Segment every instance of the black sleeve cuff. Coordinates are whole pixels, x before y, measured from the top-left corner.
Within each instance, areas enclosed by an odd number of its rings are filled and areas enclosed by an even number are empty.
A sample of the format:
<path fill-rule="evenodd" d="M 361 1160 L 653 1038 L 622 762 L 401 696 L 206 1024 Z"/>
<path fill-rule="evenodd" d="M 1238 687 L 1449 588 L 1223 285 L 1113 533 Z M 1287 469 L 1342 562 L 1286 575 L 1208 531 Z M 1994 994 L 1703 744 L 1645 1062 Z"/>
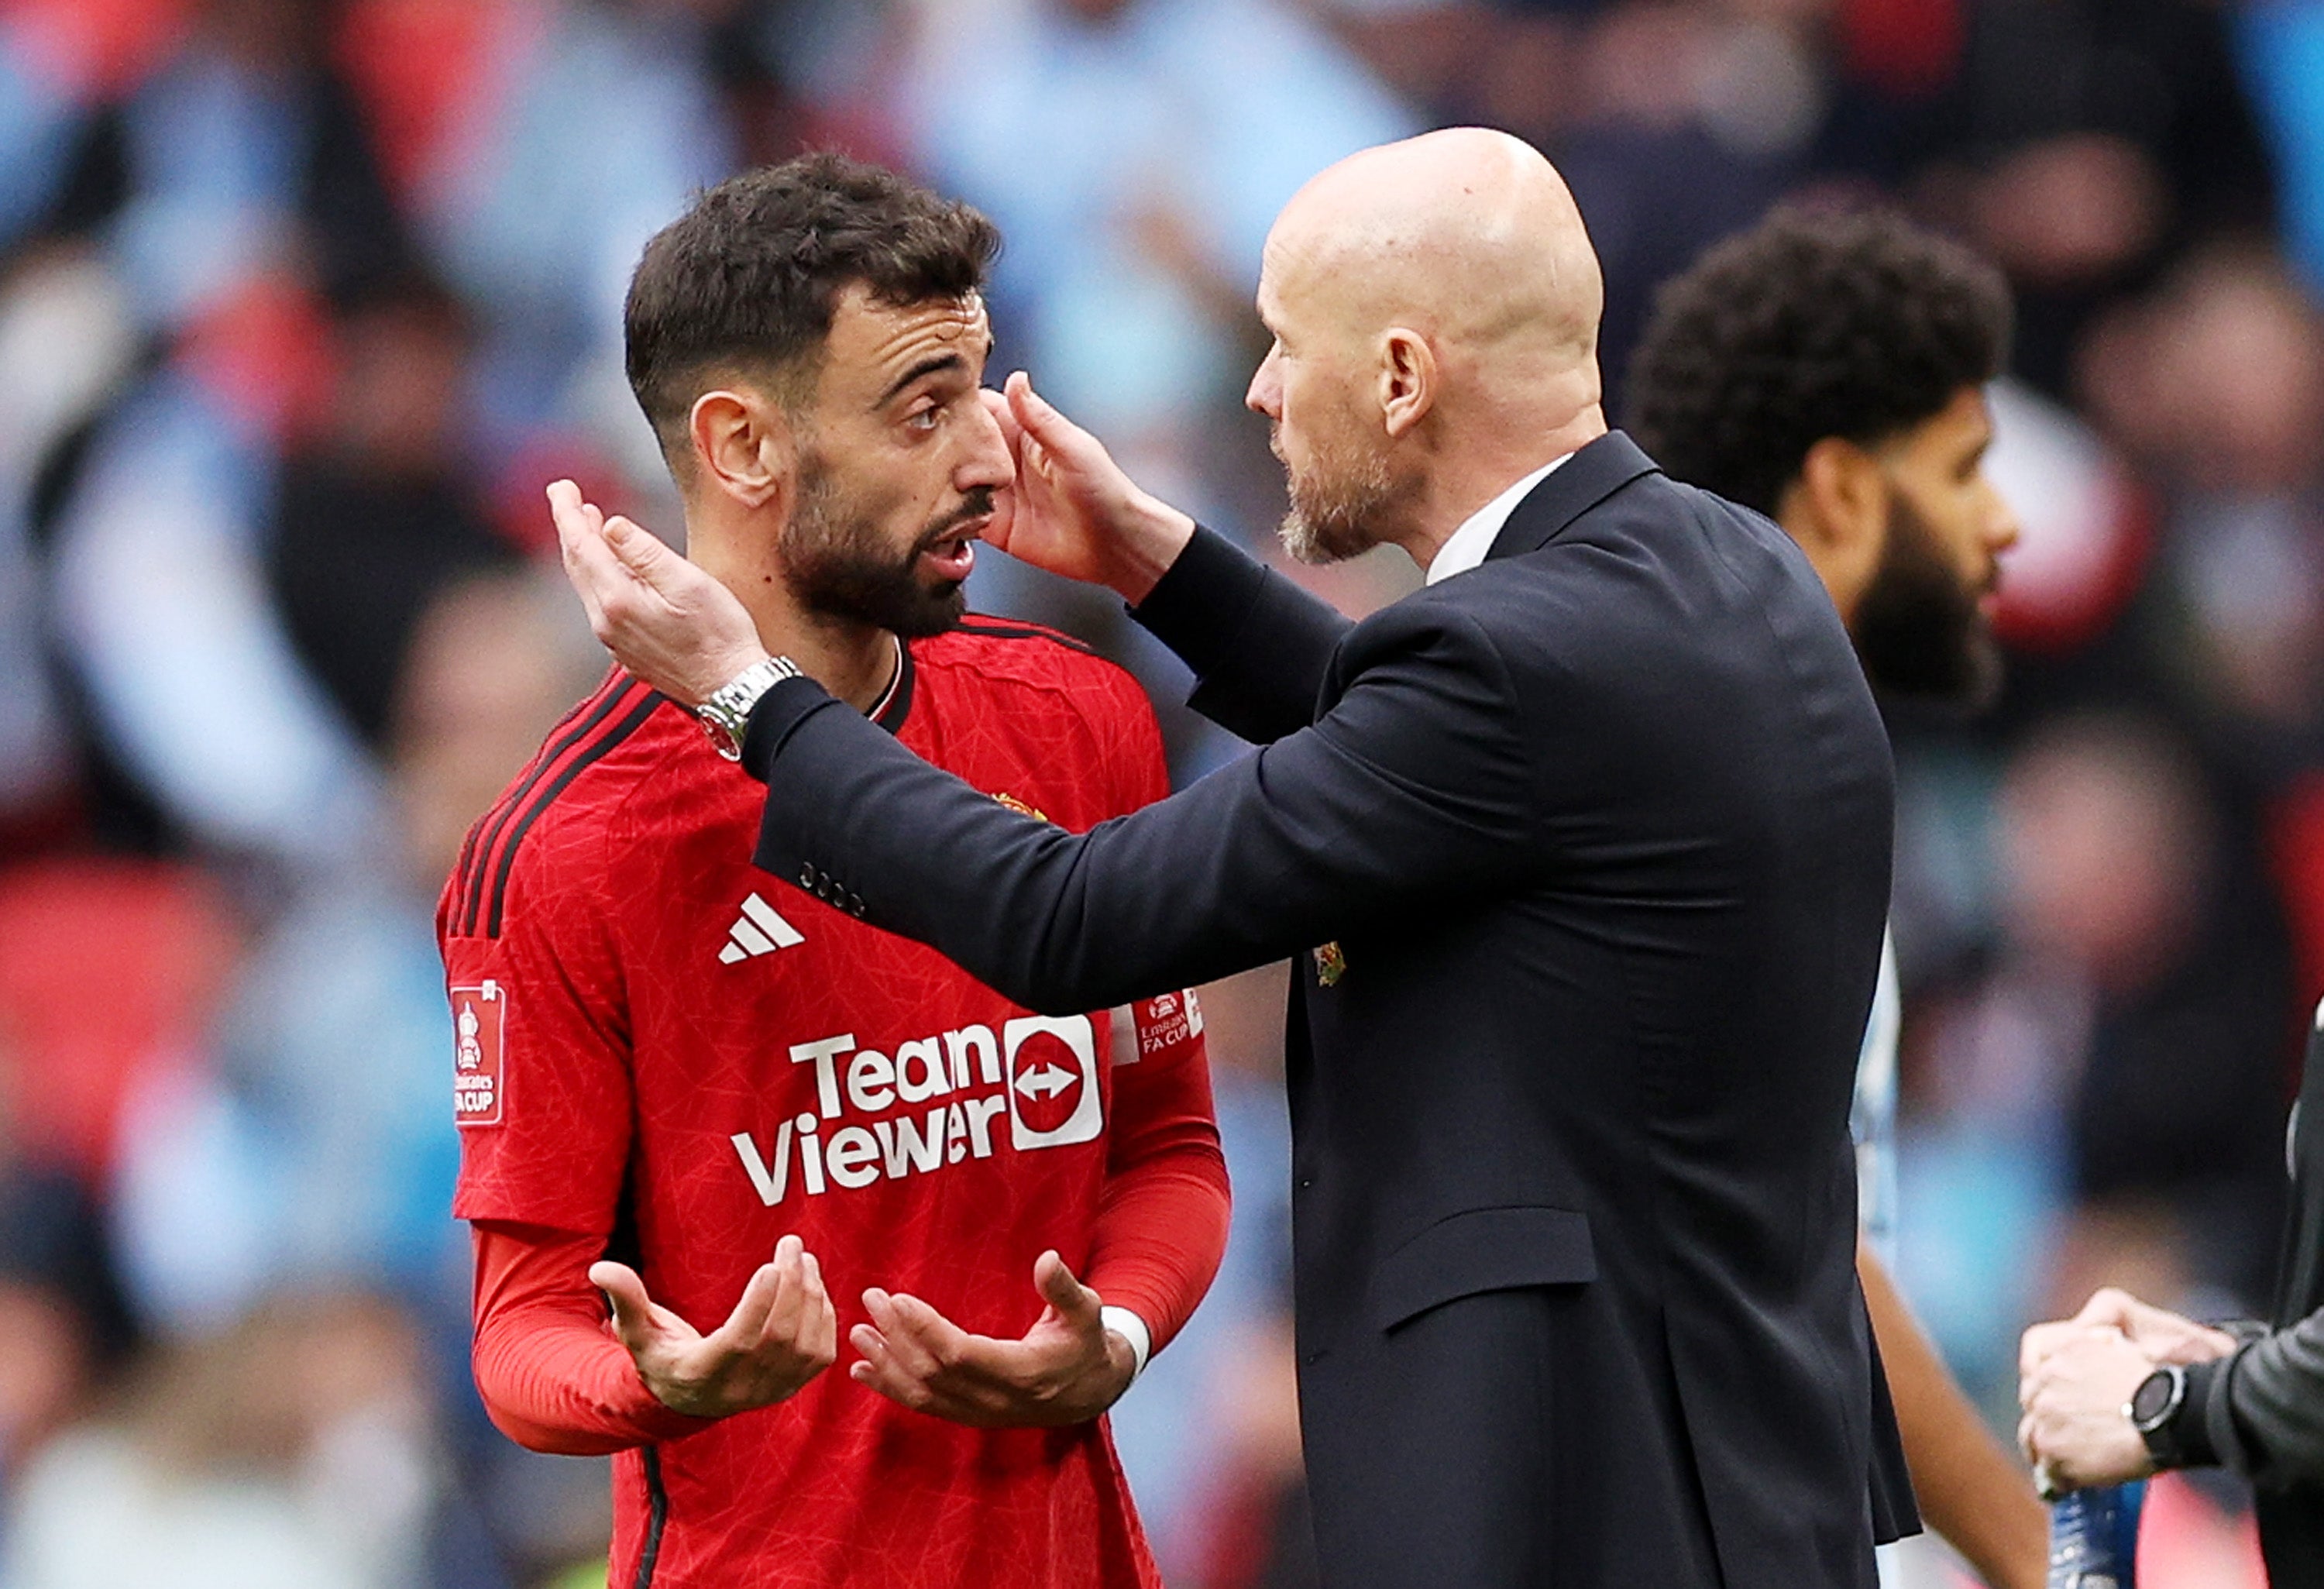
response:
<path fill-rule="evenodd" d="M 1267 568 L 1222 536 L 1199 524 L 1189 542 L 1141 603 L 1128 608 L 1130 616 L 1192 664 L 1197 657 L 1213 655 L 1231 642 L 1266 583 Z"/>
<path fill-rule="evenodd" d="M 2167 1465 L 2173 1467 L 2205 1467 L 2220 1465 L 2222 1457 L 2213 1433 L 2215 1412 L 2225 1415 L 2223 1398 L 2228 1373 L 2239 1352 L 2222 1358 L 2191 1364 L 2185 1369 L 2185 1389 L 2182 1401 L 2166 1427 L 2167 1443 L 2173 1460 Z"/>
<path fill-rule="evenodd" d="M 774 760 L 798 725 L 813 712 L 839 703 L 811 678 L 800 677 L 784 679 L 767 690 L 752 708 L 742 746 L 741 761 L 744 769 L 761 782 L 768 781 Z"/>

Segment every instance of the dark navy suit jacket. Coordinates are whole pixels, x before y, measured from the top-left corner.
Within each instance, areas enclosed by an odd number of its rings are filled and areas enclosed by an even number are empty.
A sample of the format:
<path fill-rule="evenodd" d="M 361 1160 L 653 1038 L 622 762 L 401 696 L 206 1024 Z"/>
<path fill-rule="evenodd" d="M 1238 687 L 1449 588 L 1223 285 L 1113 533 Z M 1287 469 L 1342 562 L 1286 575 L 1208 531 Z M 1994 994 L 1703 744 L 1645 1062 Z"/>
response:
<path fill-rule="evenodd" d="M 1203 531 L 1137 614 L 1196 670 L 1198 708 L 1264 747 L 1146 810 L 1077 836 L 1025 818 L 929 766 L 805 680 L 779 685 L 754 714 L 745 758 L 770 786 L 759 864 L 943 951 L 1010 996 L 1053 1013 L 1102 1007 L 1294 955 L 1288 1076 L 1294 1132 L 1296 1337 L 1314 1516 L 1326 1581 L 1341 1586 L 1871 1589 L 1874 1541 L 1915 1526 L 1910 1492 L 1853 1266 L 1856 1224 L 1848 1104 L 1888 904 L 1893 774 L 1884 730 L 1840 622 L 1803 555 L 1767 521 L 1667 478 L 1619 432 L 1580 450 L 1519 503 L 1485 562 L 1353 624 Z"/>

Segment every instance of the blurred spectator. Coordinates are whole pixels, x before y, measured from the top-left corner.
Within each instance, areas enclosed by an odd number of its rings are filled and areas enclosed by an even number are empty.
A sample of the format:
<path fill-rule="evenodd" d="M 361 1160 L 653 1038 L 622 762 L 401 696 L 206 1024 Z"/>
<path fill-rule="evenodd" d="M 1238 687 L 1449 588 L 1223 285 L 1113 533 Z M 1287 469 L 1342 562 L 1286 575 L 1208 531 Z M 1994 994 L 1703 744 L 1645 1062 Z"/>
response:
<path fill-rule="evenodd" d="M 272 510 L 278 440 L 271 426 L 290 397 L 271 371 L 250 375 L 195 366 L 167 371 L 123 404 L 92 434 L 54 528 L 53 620 L 99 738 L 99 753 L 124 769 L 176 832 L 227 852 L 268 859 L 293 874 L 359 864 L 378 820 L 376 777 L 349 725 L 298 657 L 266 586 L 263 538 Z"/>
<path fill-rule="evenodd" d="M 1991 255 L 2010 274 L 2019 304 L 2018 372 L 2052 393 L 2064 393 L 2074 345 L 2089 315 L 2200 240 L 2228 230 L 2265 229 L 2275 218 L 2271 161 L 2236 72 L 2228 7 L 2193 0 L 1959 0 L 1966 25 L 1959 67 L 1939 93 L 1914 111 L 1906 157 L 1922 168 L 1921 198 Z"/>
<path fill-rule="evenodd" d="M 400 267 L 406 256 L 405 228 L 383 186 L 370 136 L 349 90 L 328 58 L 326 0 L 201 0 L 189 5 L 144 8 L 184 14 L 188 33 L 161 65 L 117 99 L 90 106 L 79 121 L 45 221 L 49 231 L 99 241 L 143 326 L 164 332 L 182 328 L 249 277 L 291 265 L 332 296 L 343 296 Z"/>
<path fill-rule="evenodd" d="M 139 338 L 119 283 L 87 248 L 54 246 L 23 256 L 12 270 L 0 263 L 0 835 L 19 834 L 69 800 L 71 758 L 66 719 L 50 673 L 39 551 L 33 534 L 34 499 L 43 464 L 100 406 L 138 356 Z"/>
<path fill-rule="evenodd" d="M 1338 0 L 1342 27 L 1388 79 L 1415 96 L 1436 124 L 1481 122 L 1526 136 L 1555 162 L 1576 193 L 1604 269 L 1607 288 L 1600 359 L 1614 409 L 1655 288 L 1721 237 L 1753 224 L 1784 194 L 1836 167 L 1851 173 L 1884 170 L 1895 157 L 1885 127 L 1872 147 L 1839 50 L 1850 30 L 1826 0 L 1555 0 L 1530 5 L 1489 5 L 1472 0 L 1414 4 Z"/>
<path fill-rule="evenodd" d="M 277 859 L 297 873 L 358 861 L 377 813 L 367 749 L 385 733 L 389 692 L 420 605 L 449 577 L 510 559 L 466 485 L 466 318 L 457 301 L 420 274 L 375 281 L 329 326 L 309 321 L 304 299 L 258 290 L 235 300 L 231 357 L 216 332 L 190 342 L 176 362 L 92 430 L 56 491 L 55 578 L 60 631 L 109 754 L 117 756 L 172 825 L 210 843 Z M 267 331 L 282 343 L 273 357 L 262 356 Z"/>
<path fill-rule="evenodd" d="M 388 285 L 349 312 L 338 329 L 334 397 L 316 433 L 284 461 L 268 547 L 268 572 L 290 638 L 303 661 L 367 744 L 382 747 L 414 630 L 431 597 L 457 575 L 512 561 L 512 550 L 487 526 L 464 477 L 468 330 L 463 307 L 445 291 L 416 275 Z"/>
<path fill-rule="evenodd" d="M 346 40 L 376 116 L 393 125 L 401 190 L 435 263 L 474 305 L 483 337 L 479 420 L 495 455 L 517 454 L 548 430 L 578 430 L 622 457 L 632 482 L 657 485 L 662 467 L 630 399 L 621 366 L 621 307 L 630 272 L 646 238 L 681 211 L 692 189 L 714 183 L 733 168 L 736 143 L 707 73 L 712 25 L 739 11 L 738 0 L 604 0 L 591 4 L 495 0 L 448 6 L 433 0 L 352 0 Z"/>
<path fill-rule="evenodd" d="M 0 1499 L 52 1435 L 86 1412 L 134 1344 L 138 1335 L 115 1273 L 98 1209 L 85 1187 L 66 1173 L 14 1163 L 0 1170 L 0 1329 L 11 1348 L 0 1360 Z"/>
<path fill-rule="evenodd" d="M 448 1213 L 459 1152 L 447 1098 L 453 1039 L 431 915 L 465 832 L 586 687 L 596 654 L 558 592 L 530 574 L 501 574 L 447 587 L 420 617 L 396 694 L 387 781 L 395 824 L 391 864 L 308 892 L 287 910 L 245 965 L 221 1034 L 215 1077 L 173 1077 L 133 1115 L 124 1166 L 125 1255 L 141 1299 L 157 1315 L 185 1326 L 234 1316 L 272 1286 L 388 1279 L 455 1338 L 466 1320 L 466 1239 Z"/>
<path fill-rule="evenodd" d="M 2155 473 L 2166 520 L 2148 665 L 2210 745 L 2263 786 L 2324 751 L 2324 316 L 2270 249 L 2226 244 L 2197 254 L 2158 291 L 2117 311 L 2097 329 L 2080 363 L 2090 407 Z"/>
<path fill-rule="evenodd" d="M 16 239 L 51 210 L 72 165 L 77 139 L 88 119 L 136 85 L 181 41 L 181 7 L 171 0 L 17 0 L 0 10 L 0 142 L 13 155 L 0 165 L 0 245 Z"/>
<path fill-rule="evenodd" d="M 171 1349 L 148 1364 L 118 1418 L 83 1427 L 51 1442 L 24 1475 L 15 1499 L 0 1577 L 15 1589 L 106 1589 L 121 1584 L 166 1582 L 190 1589 L 361 1589 L 410 1583 L 421 1575 L 439 1485 L 429 1405 L 413 1329 L 391 1303 L 353 1294 L 280 1298 L 217 1335 Z"/>
<path fill-rule="evenodd" d="M 2064 724 L 2028 746 L 2015 762 L 2003 792 L 2003 884 L 2015 948 L 2087 1015 L 2084 1054 L 2061 1054 L 2070 1091 L 2072 1187 L 2080 1206 L 2055 1285 L 2061 1296 L 2083 1293 L 2087 1263 L 2107 1273 L 2168 1276 L 2150 1295 L 2264 1296 L 2280 1215 L 2280 1131 L 2286 1006 L 2293 1002 L 2279 938 L 2222 883 L 2217 828 L 2200 775 L 2169 738 L 2132 720 Z"/>
<path fill-rule="evenodd" d="M 1575 60 L 1576 114 L 1549 149 L 1573 187 L 1606 271 L 1606 309 L 1599 352 L 1618 411 L 1621 381 L 1658 282 L 1690 265 L 1711 243 L 1752 224 L 1808 175 L 1834 92 L 1820 4 L 1808 0 L 1694 5 L 1637 1 L 1607 7 L 1588 30 Z"/>
<path fill-rule="evenodd" d="M 1964 1268 L 1956 1281 L 1984 1292 L 1934 1298 L 1941 1337 L 1989 1372 L 2004 1368 L 2012 1311 L 2090 1291 L 2089 1272 L 2132 1276 L 2156 1297 L 2253 1298 L 2265 1283 L 2278 1206 L 2279 1104 L 2289 974 L 2271 922 L 2224 884 L 2217 815 L 2207 789 L 2183 747 L 2148 717 L 2068 718 L 2035 733 L 2004 771 L 1992 850 L 2001 937 L 1991 969 L 1938 1011 L 1921 1048 L 1920 1101 L 1953 1132 L 2018 1157 L 2024 1169 L 2054 1163 L 2055 1187 L 2029 1187 L 2034 1214 L 2053 1195 L 2073 1205 L 2048 1285 L 2020 1293 Z M 2030 1223 L 2002 1226 L 1991 1265 L 2037 1238 Z"/>

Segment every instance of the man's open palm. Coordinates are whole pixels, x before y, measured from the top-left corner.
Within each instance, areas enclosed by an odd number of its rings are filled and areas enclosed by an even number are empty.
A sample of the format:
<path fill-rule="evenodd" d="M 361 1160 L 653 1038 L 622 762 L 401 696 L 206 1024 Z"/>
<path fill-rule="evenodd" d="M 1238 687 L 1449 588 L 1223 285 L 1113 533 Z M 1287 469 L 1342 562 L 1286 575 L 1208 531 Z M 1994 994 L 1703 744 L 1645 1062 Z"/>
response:
<path fill-rule="evenodd" d="M 785 1400 L 835 1361 L 836 1316 L 814 1257 L 796 1235 L 786 1235 L 777 1244 L 773 1259 L 754 1272 L 729 1319 L 706 1335 L 698 1332 L 682 1317 L 650 1299 L 639 1275 L 624 1264 L 603 1261 L 590 1267 L 589 1278 L 613 1302 L 614 1332 L 630 1353 L 646 1386 L 669 1408 L 695 1417 L 717 1418 Z"/>
<path fill-rule="evenodd" d="M 1036 1261 L 1035 1282 L 1048 1306 L 1024 1336 L 1005 1340 L 964 1331 L 919 1298 L 872 1289 L 863 1295 L 872 1322 L 853 1326 L 849 1340 L 863 1356 L 849 1372 L 857 1381 L 915 1410 L 978 1427 L 1056 1427 L 1083 1423 L 1104 1412 L 1127 1387 L 1135 1369 L 1129 1344 L 1105 1329 L 1098 1294 L 1082 1284 L 1053 1251 Z"/>

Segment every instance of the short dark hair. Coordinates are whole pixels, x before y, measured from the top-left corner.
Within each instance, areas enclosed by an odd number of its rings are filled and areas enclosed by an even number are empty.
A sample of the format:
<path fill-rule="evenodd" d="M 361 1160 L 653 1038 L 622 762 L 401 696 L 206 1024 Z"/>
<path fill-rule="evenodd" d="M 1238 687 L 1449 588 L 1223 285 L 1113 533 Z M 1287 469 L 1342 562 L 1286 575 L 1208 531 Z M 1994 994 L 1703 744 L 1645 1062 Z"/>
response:
<path fill-rule="evenodd" d="M 1789 208 L 1718 245 L 1661 290 L 1628 373 L 1628 429 L 1669 474 L 1771 516 L 1816 442 L 1835 435 L 1868 446 L 1889 439 L 1938 414 L 1965 387 L 1984 384 L 2006 367 L 2011 321 L 2010 296 L 1999 272 L 1967 249 L 1884 209 L 1830 214 Z"/>
<path fill-rule="evenodd" d="M 1001 243 L 997 227 L 981 213 L 881 167 L 831 152 L 817 152 L 741 174 L 699 194 L 687 213 L 650 239 L 630 282 L 624 310 L 626 371 L 633 393 L 669 458 L 683 457 L 686 417 L 709 376 L 735 371 L 762 380 L 781 401 L 795 403 L 809 386 L 842 291 L 861 282 L 877 300 L 899 306 L 967 296 L 980 289 Z"/>

